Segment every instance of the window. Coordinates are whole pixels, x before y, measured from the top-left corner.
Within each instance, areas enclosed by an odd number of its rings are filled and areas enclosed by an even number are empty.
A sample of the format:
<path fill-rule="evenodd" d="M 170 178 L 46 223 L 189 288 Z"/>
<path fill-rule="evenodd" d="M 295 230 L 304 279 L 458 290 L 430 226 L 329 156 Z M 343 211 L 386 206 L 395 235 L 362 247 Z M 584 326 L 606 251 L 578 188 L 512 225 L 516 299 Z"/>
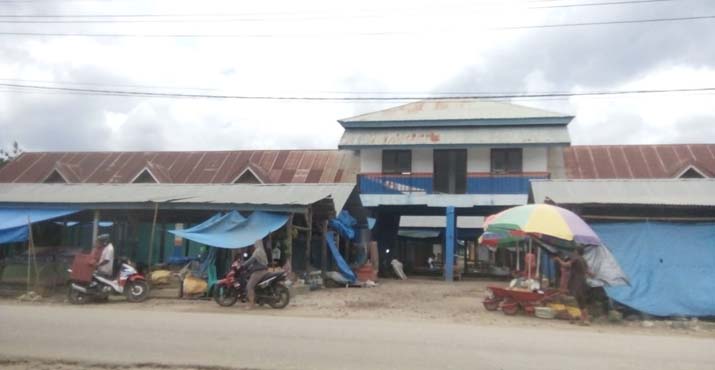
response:
<path fill-rule="evenodd" d="M 435 193 L 456 194 L 466 194 L 467 162 L 467 151 L 463 149 L 461 150 L 434 150 L 433 188 Z"/>
<path fill-rule="evenodd" d="M 511 148 L 507 149 L 491 149 L 491 173 L 519 173 L 523 172 L 522 165 L 522 157 L 523 153 L 521 148 Z"/>
<path fill-rule="evenodd" d="M 382 172 L 388 174 L 394 174 L 411 173 L 411 150 L 384 150 L 382 153 Z"/>

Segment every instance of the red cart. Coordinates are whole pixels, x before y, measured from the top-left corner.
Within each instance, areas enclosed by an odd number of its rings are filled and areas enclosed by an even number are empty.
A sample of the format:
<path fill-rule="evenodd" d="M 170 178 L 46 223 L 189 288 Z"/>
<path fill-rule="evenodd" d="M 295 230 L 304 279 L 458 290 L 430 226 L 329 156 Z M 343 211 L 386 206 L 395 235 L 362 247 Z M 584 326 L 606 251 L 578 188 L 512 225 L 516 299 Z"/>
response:
<path fill-rule="evenodd" d="M 490 293 L 483 302 L 484 308 L 490 311 L 494 311 L 500 308 L 505 315 L 515 315 L 522 308 L 528 315 L 533 315 L 535 311 L 535 307 L 542 306 L 560 294 L 559 290 L 552 289 L 541 292 L 534 292 L 526 290 L 501 287 L 491 286 L 487 288 Z"/>

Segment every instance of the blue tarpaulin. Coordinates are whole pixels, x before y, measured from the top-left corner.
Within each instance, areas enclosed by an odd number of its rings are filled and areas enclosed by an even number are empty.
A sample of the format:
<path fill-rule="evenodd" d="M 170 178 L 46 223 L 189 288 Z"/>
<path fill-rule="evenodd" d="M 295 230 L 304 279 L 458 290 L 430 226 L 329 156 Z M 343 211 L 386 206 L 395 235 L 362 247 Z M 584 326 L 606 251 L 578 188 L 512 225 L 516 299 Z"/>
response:
<path fill-rule="evenodd" d="M 351 216 L 348 211 L 342 211 L 337 218 L 330 219 L 329 222 L 330 227 L 337 231 L 344 237 L 350 240 L 355 240 L 357 233 L 354 228 L 357 223 L 356 219 Z"/>
<path fill-rule="evenodd" d="M 612 299 L 640 311 L 657 316 L 715 316 L 715 280 L 712 275 L 715 270 L 715 223 L 692 223 L 638 222 L 636 223 L 619 223 L 591 224 L 593 228 L 611 251 L 630 280 L 630 286 L 607 287 L 606 291 Z"/>
<path fill-rule="evenodd" d="M 8 208 L 0 208 L 0 244 L 5 243 L 22 242 L 28 240 L 28 223 L 34 223 L 52 219 L 79 212 L 79 210 L 73 209 L 30 209 Z"/>
<path fill-rule="evenodd" d="M 256 211 L 246 218 L 236 211 L 232 211 L 224 215 L 217 214 L 206 221 L 189 229 L 177 230 L 170 230 L 169 232 L 175 235 L 203 244 L 214 247 L 234 249 L 246 247 L 253 245 L 255 241 L 263 238 L 282 227 L 288 221 L 288 215 L 282 214 Z"/>
<path fill-rule="evenodd" d="M 340 253 L 336 244 L 335 243 L 335 235 L 333 231 L 329 231 L 326 235 L 327 243 L 329 247 L 335 261 L 337 265 L 339 272 L 351 283 L 356 281 L 356 277 L 354 273 L 350 268 Z"/>

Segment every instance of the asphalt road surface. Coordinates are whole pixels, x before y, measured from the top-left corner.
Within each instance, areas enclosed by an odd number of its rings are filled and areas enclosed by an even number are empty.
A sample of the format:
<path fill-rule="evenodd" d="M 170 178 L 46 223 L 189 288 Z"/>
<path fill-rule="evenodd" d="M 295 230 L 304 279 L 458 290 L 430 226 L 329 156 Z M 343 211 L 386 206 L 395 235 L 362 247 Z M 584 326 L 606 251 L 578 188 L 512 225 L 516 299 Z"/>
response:
<path fill-rule="evenodd" d="M 259 369 L 601 369 L 715 369 L 715 339 L 678 336 L 651 336 L 615 333 L 600 333 L 594 328 L 555 329 L 459 325 L 424 322 L 399 322 L 380 320 L 350 320 L 250 315 L 237 308 L 227 309 L 225 313 L 188 313 L 161 311 L 124 310 L 116 307 L 88 306 L 83 307 L 0 305 L 0 357 L 55 359 L 115 364 L 148 363 L 171 365 L 196 365 Z"/>

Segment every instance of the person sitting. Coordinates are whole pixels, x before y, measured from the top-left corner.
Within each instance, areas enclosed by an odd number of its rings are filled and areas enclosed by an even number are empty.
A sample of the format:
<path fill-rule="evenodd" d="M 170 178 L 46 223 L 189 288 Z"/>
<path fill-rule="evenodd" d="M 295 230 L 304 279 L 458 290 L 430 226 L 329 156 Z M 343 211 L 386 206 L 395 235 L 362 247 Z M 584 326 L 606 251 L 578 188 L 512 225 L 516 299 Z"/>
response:
<path fill-rule="evenodd" d="M 262 240 L 256 240 L 251 257 L 242 264 L 250 275 L 246 288 L 249 302 L 249 305 L 245 308 L 250 309 L 255 308 L 255 287 L 268 272 L 267 268 L 268 266 L 268 261 L 266 252 Z"/>
<path fill-rule="evenodd" d="M 97 273 L 102 276 L 110 279 L 113 277 L 114 263 L 114 248 L 112 244 L 109 240 L 109 234 L 103 234 L 97 237 L 97 244 L 102 246 L 103 248 L 97 263 L 96 268 Z"/>

